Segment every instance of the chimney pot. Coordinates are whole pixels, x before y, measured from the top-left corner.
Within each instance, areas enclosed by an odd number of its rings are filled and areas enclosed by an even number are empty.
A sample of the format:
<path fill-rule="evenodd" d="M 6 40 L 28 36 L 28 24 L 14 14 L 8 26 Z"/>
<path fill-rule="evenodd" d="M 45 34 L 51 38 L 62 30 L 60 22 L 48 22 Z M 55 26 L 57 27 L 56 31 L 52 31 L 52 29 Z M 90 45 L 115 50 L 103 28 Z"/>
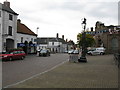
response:
<path fill-rule="evenodd" d="M 62 35 L 62 39 L 64 40 L 64 35 Z"/>
<path fill-rule="evenodd" d="M 21 20 L 20 19 L 16 20 L 20 23 L 21 23 Z"/>
<path fill-rule="evenodd" d="M 10 7 L 10 2 L 9 2 L 6 0 L 5 2 L 4 0 L 4 4 L 6 7 Z"/>
<path fill-rule="evenodd" d="M 56 37 L 59 38 L 59 34 L 57 33 Z"/>

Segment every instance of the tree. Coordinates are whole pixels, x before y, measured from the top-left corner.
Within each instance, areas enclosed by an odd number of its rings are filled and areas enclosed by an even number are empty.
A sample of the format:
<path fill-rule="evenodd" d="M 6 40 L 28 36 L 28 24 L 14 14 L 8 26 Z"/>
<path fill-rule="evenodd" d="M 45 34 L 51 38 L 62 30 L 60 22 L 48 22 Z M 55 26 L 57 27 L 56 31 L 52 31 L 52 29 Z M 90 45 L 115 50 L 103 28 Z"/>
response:
<path fill-rule="evenodd" d="M 92 35 L 88 34 L 86 34 L 86 47 L 93 47 L 91 46 L 95 45 L 95 41 Z M 81 45 L 82 47 L 82 41 L 83 43 L 82 38 L 82 34 L 80 32 L 77 36 L 77 42 L 80 48 Z"/>

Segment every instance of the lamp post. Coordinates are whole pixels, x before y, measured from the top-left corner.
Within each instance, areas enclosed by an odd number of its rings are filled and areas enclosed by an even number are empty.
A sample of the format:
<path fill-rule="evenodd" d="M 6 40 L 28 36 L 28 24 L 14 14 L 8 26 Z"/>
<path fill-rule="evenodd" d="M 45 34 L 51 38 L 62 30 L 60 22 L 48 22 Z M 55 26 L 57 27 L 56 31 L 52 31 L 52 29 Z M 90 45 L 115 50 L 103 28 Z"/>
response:
<path fill-rule="evenodd" d="M 38 36 L 38 31 L 39 27 L 37 27 L 36 33 Z"/>
<path fill-rule="evenodd" d="M 83 28 L 84 30 L 82 34 L 82 53 L 80 59 L 77 61 L 82 62 L 87 62 L 86 55 L 86 31 L 85 33 L 86 25 L 86 18 L 84 18 L 84 20 L 82 22 Z"/>

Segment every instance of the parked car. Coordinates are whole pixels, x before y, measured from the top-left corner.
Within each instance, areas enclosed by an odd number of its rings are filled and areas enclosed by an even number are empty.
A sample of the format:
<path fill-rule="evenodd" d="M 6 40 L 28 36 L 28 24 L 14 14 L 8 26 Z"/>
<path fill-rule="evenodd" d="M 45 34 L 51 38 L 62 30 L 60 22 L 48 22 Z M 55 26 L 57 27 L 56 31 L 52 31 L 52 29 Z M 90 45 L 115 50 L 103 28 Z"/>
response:
<path fill-rule="evenodd" d="M 64 53 L 68 53 L 67 49 L 66 51 L 65 49 Z"/>
<path fill-rule="evenodd" d="M 5 60 L 10 60 L 11 61 L 17 59 L 22 59 L 23 60 L 24 59 L 26 55 L 24 51 L 20 50 L 15 51 L 7 52 L 4 54 L 0 54 L 0 58 L 2 61 Z"/>
<path fill-rule="evenodd" d="M 67 54 L 79 54 L 79 50 L 71 50 L 67 52 L 69 53 Z"/>
<path fill-rule="evenodd" d="M 79 54 L 79 50 L 74 50 L 73 54 Z"/>
<path fill-rule="evenodd" d="M 41 51 L 40 49 L 39 56 L 50 56 L 50 51 L 47 49 L 42 49 Z"/>
<path fill-rule="evenodd" d="M 68 54 L 73 54 L 74 50 L 70 50 L 69 49 Z"/>
<path fill-rule="evenodd" d="M 87 54 L 92 55 L 104 55 L 105 53 L 105 48 L 101 47 L 97 48 L 90 49 L 87 53 Z"/>

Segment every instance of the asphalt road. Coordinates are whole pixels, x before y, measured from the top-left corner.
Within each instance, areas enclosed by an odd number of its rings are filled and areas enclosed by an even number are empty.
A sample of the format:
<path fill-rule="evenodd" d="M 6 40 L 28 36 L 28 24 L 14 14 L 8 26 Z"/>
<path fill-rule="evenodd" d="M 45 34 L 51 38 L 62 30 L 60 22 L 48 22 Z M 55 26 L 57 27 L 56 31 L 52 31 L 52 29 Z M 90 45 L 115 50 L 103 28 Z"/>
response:
<path fill-rule="evenodd" d="M 23 60 L 19 60 L 11 61 L 3 62 L 2 65 L 2 86 L 5 87 L 9 85 L 11 85 L 19 82 L 29 78 L 38 74 L 46 71 L 49 70 L 54 67 L 68 60 L 68 54 L 51 54 L 51 56 L 49 57 L 38 57 L 35 55 L 29 55 Z"/>

